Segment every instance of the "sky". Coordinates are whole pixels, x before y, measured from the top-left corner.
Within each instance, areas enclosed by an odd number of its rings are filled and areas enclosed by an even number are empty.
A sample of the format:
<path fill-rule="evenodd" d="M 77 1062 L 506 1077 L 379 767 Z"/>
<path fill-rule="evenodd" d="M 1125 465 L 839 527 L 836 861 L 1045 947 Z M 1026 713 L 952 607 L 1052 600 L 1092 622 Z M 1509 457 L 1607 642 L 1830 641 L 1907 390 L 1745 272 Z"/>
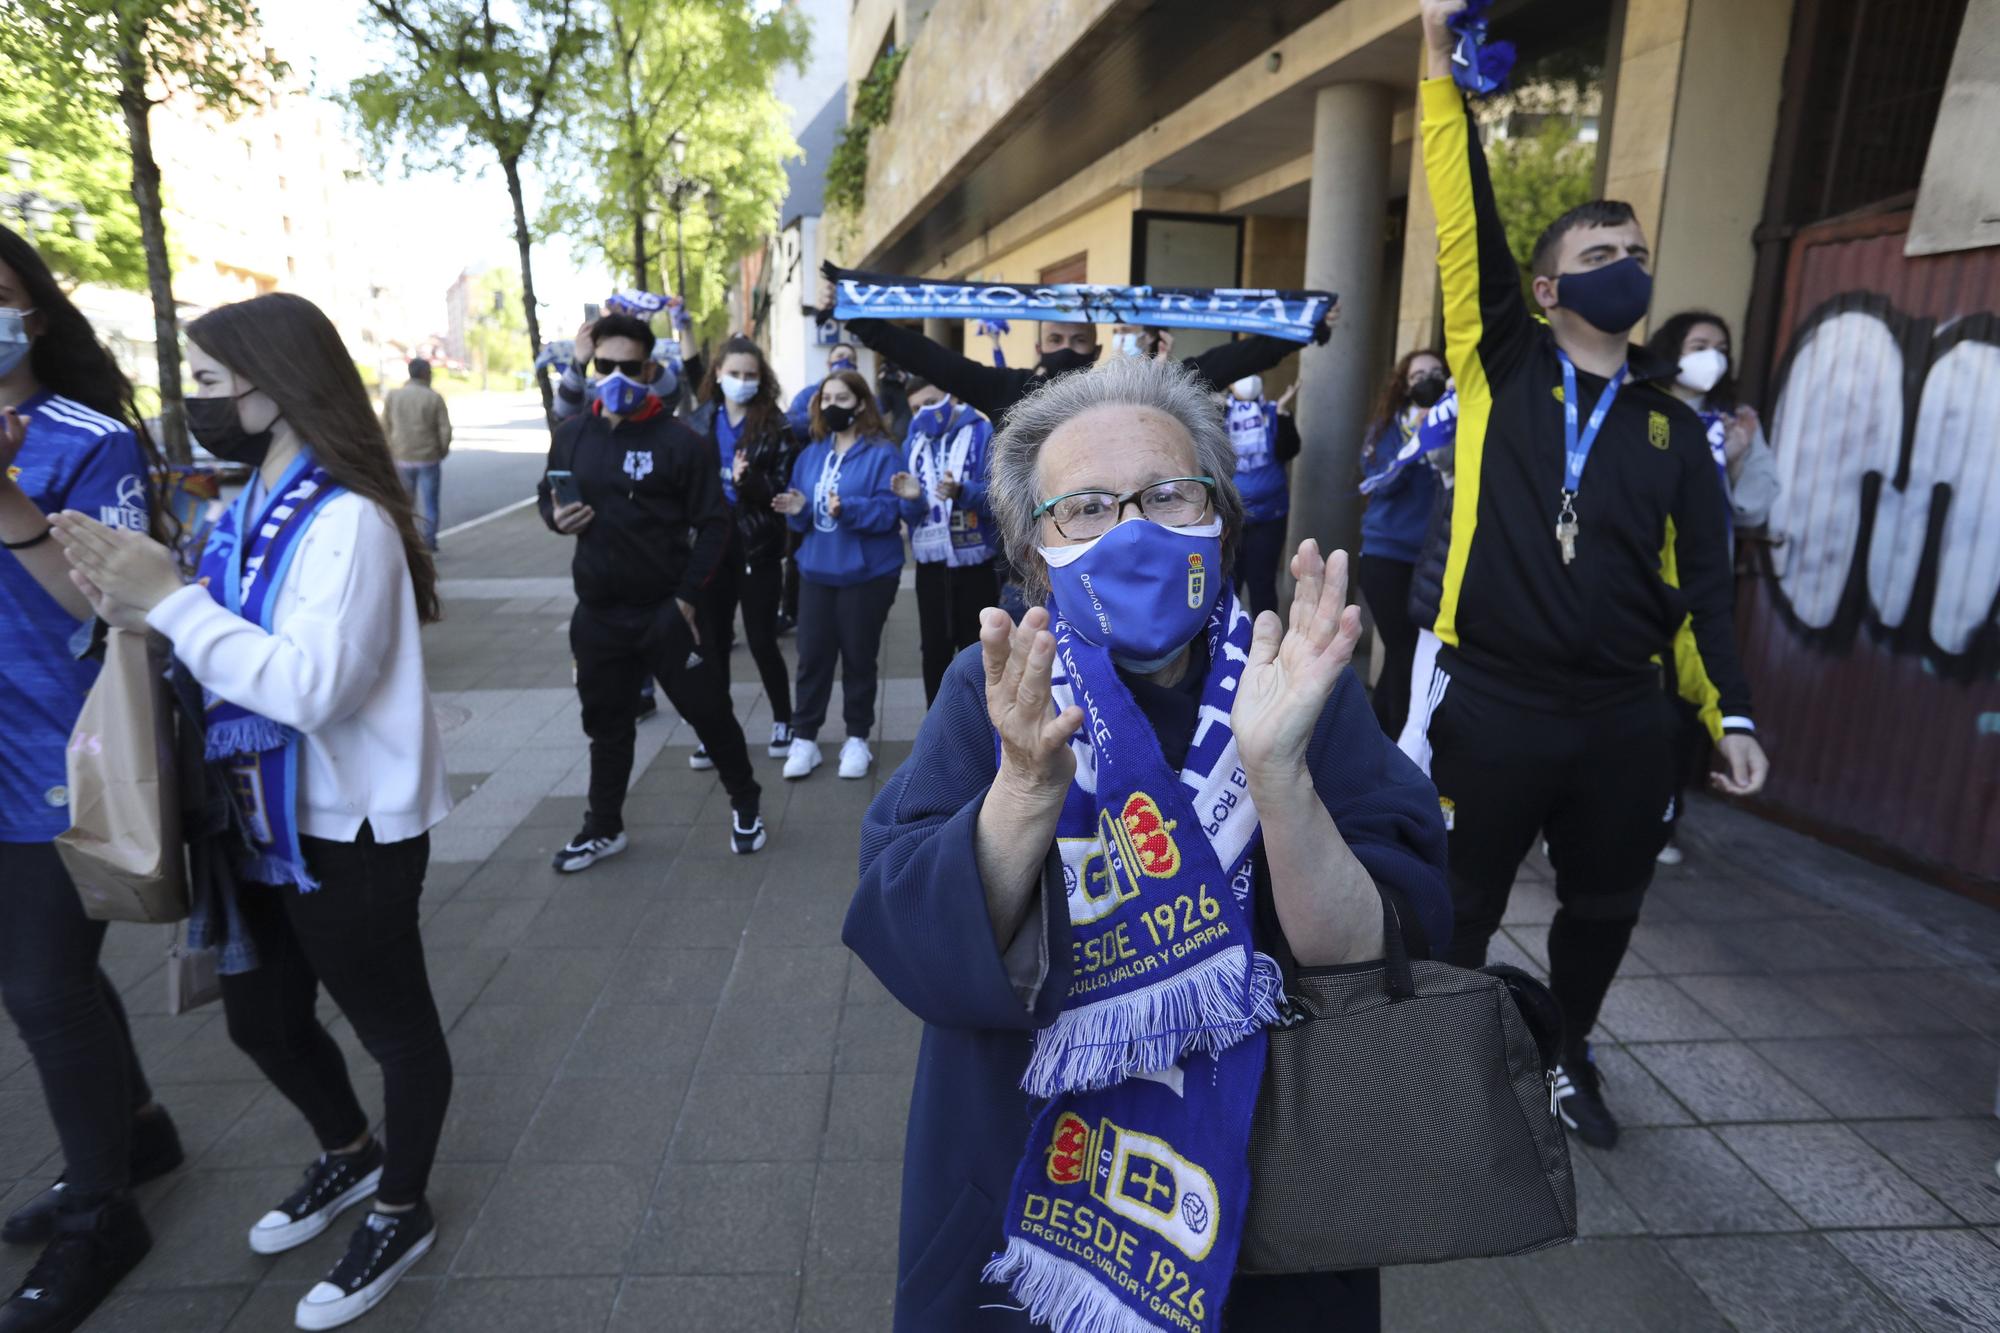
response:
<path fill-rule="evenodd" d="M 397 285 L 435 293 L 441 311 L 444 293 L 462 270 L 483 265 L 518 267 L 510 204 L 499 169 L 487 159 L 484 170 L 456 179 L 446 174 L 404 176 L 392 165 L 383 182 L 388 218 L 417 221 L 417 225 L 396 225 L 393 256 L 383 256 Z M 269 44 L 318 95 L 326 96 L 379 63 L 363 30 L 363 0 L 266 0 L 259 8 Z M 603 265 L 588 258 L 578 262 L 560 242 L 537 244 L 533 256 L 537 295 L 544 303 L 545 337 L 565 337 L 581 318 L 583 303 L 601 301 L 614 287 Z M 529 179 L 527 204 L 531 219 L 538 208 L 539 181 Z"/>

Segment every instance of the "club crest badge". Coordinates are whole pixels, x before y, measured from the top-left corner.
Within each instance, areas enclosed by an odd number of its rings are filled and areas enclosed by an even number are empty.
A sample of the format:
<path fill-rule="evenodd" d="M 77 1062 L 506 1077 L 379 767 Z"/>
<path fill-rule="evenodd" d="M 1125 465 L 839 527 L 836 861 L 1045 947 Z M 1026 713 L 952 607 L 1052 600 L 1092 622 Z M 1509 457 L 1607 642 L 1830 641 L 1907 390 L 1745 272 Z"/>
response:
<path fill-rule="evenodd" d="M 623 471 L 636 483 L 650 475 L 654 466 L 653 454 L 650 450 L 644 451 L 631 450 L 626 452 L 623 464 Z"/>
<path fill-rule="evenodd" d="M 1190 608 L 1200 608 L 1206 604 L 1205 595 L 1206 573 L 1202 553 L 1192 551 L 1188 556 L 1189 567 L 1188 574 L 1188 604 Z"/>
<path fill-rule="evenodd" d="M 1667 416 L 1662 412 L 1656 410 L 1649 412 L 1648 437 L 1653 447 L 1660 450 L 1665 450 L 1669 447 L 1670 437 L 1670 428 Z"/>

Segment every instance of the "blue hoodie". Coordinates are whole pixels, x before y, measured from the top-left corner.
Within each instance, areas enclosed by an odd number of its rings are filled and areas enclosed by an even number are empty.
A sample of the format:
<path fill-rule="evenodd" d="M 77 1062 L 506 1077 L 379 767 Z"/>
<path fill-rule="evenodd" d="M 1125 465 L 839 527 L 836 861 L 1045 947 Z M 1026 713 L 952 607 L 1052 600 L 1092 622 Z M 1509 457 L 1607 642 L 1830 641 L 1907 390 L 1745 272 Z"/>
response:
<path fill-rule="evenodd" d="M 916 561 L 962 567 L 990 562 L 999 552 L 997 530 L 988 499 L 988 460 L 992 426 L 988 418 L 968 405 L 949 398 L 915 413 L 904 446 L 905 468 L 924 483 L 927 455 L 939 474 L 952 469 L 951 455 L 964 431 L 964 454 L 956 466 L 956 478 L 962 484 L 958 497 L 939 506 L 947 515 L 935 536 L 923 531 L 932 515 L 928 496 L 901 500 L 901 517 L 909 525 Z"/>
<path fill-rule="evenodd" d="M 805 511 L 787 516 L 791 528 L 806 535 L 796 557 L 802 579 L 825 585 L 848 586 L 896 574 L 903 565 L 903 544 L 899 530 L 901 503 L 891 489 L 891 478 L 904 467 L 898 449 L 884 438 L 862 438 L 837 460 L 830 438 L 813 441 L 800 455 L 792 471 L 791 487 L 808 497 Z M 828 513 L 828 496 L 837 490 L 842 506 L 837 518 Z"/>
<path fill-rule="evenodd" d="M 1361 554 L 1415 564 L 1423 546 L 1439 481 L 1436 469 L 1421 461 L 1402 468 L 1400 473 L 1370 495 L 1362 517 Z M 1373 454 L 1364 453 L 1364 476 L 1374 476 L 1389 469 L 1407 437 L 1396 422 L 1381 426 L 1373 435 Z"/>

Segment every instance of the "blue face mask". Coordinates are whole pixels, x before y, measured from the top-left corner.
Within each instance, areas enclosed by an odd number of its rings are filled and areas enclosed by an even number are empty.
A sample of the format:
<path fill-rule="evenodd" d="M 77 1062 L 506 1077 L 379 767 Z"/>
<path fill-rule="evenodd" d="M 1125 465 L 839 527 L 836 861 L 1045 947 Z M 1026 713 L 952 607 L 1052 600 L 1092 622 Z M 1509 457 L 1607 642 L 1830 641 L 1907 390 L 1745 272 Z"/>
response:
<path fill-rule="evenodd" d="M 31 340 L 25 329 L 25 317 L 34 311 L 0 308 L 0 376 L 9 375 L 28 357 L 31 347 Z"/>
<path fill-rule="evenodd" d="M 1169 528 L 1139 517 L 1122 522 L 1089 543 L 1038 549 L 1047 567 L 1056 610 L 1088 641 L 1108 649 L 1119 667 L 1141 673 L 1158 670 L 1171 661 L 1205 626 L 1222 587 L 1220 518 L 1200 527 Z"/>
<path fill-rule="evenodd" d="M 616 371 L 599 379 L 594 386 L 594 394 L 604 413 L 620 416 L 629 415 L 645 401 L 649 391 L 646 384 L 628 377 L 622 372 Z"/>
<path fill-rule="evenodd" d="M 1653 279 L 1636 258 L 1626 258 L 1596 269 L 1560 275 L 1557 284 L 1558 305 L 1572 311 L 1603 332 L 1616 334 L 1628 331 L 1644 318 L 1650 306 Z"/>
<path fill-rule="evenodd" d="M 842 357 L 833 359 L 829 363 L 831 371 L 835 372 L 857 370 L 857 362 L 850 358 Z"/>

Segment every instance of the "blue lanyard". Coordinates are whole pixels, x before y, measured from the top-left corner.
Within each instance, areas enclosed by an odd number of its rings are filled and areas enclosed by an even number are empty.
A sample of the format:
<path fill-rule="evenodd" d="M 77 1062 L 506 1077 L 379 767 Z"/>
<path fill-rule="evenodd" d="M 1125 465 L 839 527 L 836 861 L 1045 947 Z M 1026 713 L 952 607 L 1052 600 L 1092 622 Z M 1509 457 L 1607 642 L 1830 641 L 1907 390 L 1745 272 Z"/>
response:
<path fill-rule="evenodd" d="M 1564 493 L 1566 500 L 1577 493 L 1589 454 L 1622 384 L 1626 369 L 1623 365 L 1611 376 L 1585 427 L 1579 434 L 1578 390 L 1575 367 L 1567 354 L 1558 349 L 1558 356 L 1562 366 L 1564 389 L 1565 449 Z"/>

